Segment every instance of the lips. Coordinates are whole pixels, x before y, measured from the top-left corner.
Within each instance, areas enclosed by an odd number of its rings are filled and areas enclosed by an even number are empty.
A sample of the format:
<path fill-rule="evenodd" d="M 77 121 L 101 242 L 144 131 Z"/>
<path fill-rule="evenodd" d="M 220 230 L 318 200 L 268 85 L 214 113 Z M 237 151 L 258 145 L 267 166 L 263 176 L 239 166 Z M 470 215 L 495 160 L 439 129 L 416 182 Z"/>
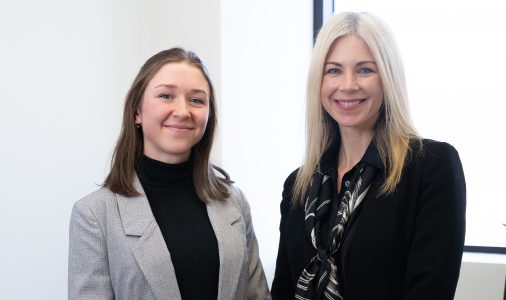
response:
<path fill-rule="evenodd" d="M 366 101 L 366 99 L 337 99 L 333 101 L 335 102 L 339 105 L 345 108 L 352 108 Z"/>
<path fill-rule="evenodd" d="M 164 125 L 164 127 L 171 129 L 177 130 L 178 131 L 186 131 L 194 129 L 194 127 L 192 126 L 180 124 L 167 124 L 169 125 Z"/>

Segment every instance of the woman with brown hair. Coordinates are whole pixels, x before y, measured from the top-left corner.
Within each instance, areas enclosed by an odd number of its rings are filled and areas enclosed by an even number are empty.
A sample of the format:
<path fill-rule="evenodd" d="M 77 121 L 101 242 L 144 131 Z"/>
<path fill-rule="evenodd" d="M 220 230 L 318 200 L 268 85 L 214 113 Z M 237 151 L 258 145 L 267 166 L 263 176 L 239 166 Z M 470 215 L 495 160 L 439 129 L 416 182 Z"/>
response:
<path fill-rule="evenodd" d="M 258 246 L 251 221 L 249 206 L 242 192 L 234 186 L 227 173 L 209 161 L 217 121 L 214 89 L 206 68 L 195 53 L 174 47 L 154 55 L 141 68 L 126 97 L 122 128 L 112 159 L 111 170 L 102 188 L 78 201 L 73 208 L 70 225 L 69 270 L 69 299 L 270 299 L 263 269 L 258 254 Z"/>

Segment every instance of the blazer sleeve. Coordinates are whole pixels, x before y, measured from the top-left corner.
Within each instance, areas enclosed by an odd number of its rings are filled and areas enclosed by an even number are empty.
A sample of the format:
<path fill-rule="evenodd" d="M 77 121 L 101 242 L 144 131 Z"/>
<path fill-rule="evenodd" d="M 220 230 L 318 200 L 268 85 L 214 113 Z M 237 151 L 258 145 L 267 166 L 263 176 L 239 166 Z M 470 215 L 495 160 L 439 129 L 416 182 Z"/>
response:
<path fill-rule="evenodd" d="M 68 282 L 68 299 L 114 299 L 114 295 L 109 274 L 108 257 L 106 243 L 103 232 L 96 217 L 88 206 L 82 201 L 78 201 L 73 208 L 70 222 L 69 235 Z"/>
<path fill-rule="evenodd" d="M 458 153 L 451 145 L 444 143 L 428 143 L 423 151 L 422 168 L 422 176 L 420 188 L 420 195 L 411 247 L 408 253 L 404 291 L 404 300 L 411 299 L 453 299 L 459 275 L 464 242 L 465 232 L 466 187 L 462 165 Z"/>
<path fill-rule="evenodd" d="M 247 284 L 247 288 L 245 292 L 246 299 L 271 299 L 268 287 L 267 282 L 259 255 L 259 249 L 252 222 L 250 207 L 243 193 L 238 189 L 240 195 L 239 200 L 246 228 L 247 249 L 249 265 L 248 267 L 249 273 L 249 279 Z"/>

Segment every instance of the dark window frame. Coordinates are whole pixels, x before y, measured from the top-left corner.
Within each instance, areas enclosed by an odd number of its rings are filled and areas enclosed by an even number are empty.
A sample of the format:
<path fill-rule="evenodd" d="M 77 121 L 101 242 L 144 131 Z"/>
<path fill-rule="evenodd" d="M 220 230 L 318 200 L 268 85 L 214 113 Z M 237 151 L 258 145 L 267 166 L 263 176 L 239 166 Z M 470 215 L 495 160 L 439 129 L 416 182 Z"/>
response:
<path fill-rule="evenodd" d="M 324 8 L 323 1 L 325 0 L 313 0 L 313 44 L 316 40 L 317 35 L 323 23 L 323 17 L 324 13 L 323 8 Z"/>

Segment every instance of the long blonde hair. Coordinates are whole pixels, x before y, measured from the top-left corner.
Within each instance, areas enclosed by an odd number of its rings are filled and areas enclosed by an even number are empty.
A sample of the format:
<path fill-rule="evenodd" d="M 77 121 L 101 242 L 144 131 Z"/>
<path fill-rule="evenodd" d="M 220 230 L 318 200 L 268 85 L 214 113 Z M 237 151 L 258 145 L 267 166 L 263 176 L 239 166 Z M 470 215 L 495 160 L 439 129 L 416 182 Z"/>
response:
<path fill-rule="evenodd" d="M 343 36 L 352 35 L 361 37 L 367 44 L 377 64 L 382 82 L 384 94 L 382 111 L 375 126 L 376 132 L 373 140 L 376 144 L 381 159 L 385 168 L 385 180 L 378 194 L 388 194 L 394 191 L 396 186 L 400 180 L 405 161 L 410 149 L 411 141 L 420 141 L 409 115 L 408 100 L 403 66 L 393 37 L 388 27 L 382 21 L 368 13 L 360 13 L 346 12 L 334 16 L 323 26 L 318 35 L 314 48 L 308 76 L 306 95 L 306 148 L 304 162 L 297 174 L 292 193 L 292 204 L 303 203 L 303 198 L 322 156 L 332 143 L 339 138 L 339 130 L 337 124 L 324 110 L 321 103 L 321 87 L 325 60 L 330 48 L 335 41 Z"/>

